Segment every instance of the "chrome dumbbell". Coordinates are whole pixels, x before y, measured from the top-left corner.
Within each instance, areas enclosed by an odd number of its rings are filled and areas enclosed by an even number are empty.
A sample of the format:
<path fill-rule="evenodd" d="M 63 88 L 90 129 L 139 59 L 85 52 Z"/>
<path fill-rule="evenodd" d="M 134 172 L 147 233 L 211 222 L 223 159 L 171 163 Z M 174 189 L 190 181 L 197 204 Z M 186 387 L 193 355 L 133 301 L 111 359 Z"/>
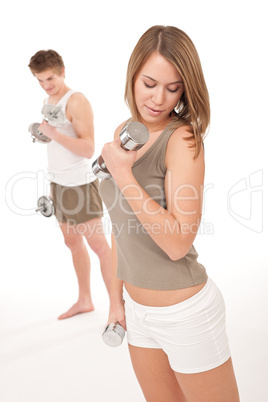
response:
<path fill-rule="evenodd" d="M 37 141 L 41 143 L 47 143 L 51 141 L 51 139 L 44 135 L 38 128 L 40 125 L 40 123 L 33 123 L 29 126 L 28 131 L 31 133 L 32 141 L 35 142 Z"/>
<path fill-rule="evenodd" d="M 114 322 L 116 323 L 112 323 L 108 325 L 107 325 L 102 335 L 103 340 L 108 346 L 115 347 L 120 345 L 123 341 L 125 335 L 125 331 L 118 321 Z"/>
<path fill-rule="evenodd" d="M 121 132 L 119 136 L 121 143 L 121 147 L 126 150 L 138 150 L 147 142 L 149 138 L 149 134 L 148 130 L 142 123 L 138 122 L 130 122 Z M 92 167 L 93 172 L 99 179 L 106 179 L 111 177 L 111 176 L 106 166 L 102 156 L 101 155 L 93 162 Z"/>
<path fill-rule="evenodd" d="M 43 216 L 47 217 L 51 217 L 55 213 L 55 209 L 54 204 L 51 198 L 47 196 L 42 196 L 38 199 L 37 203 L 38 209 L 37 207 L 36 212 L 40 212 Z"/>
<path fill-rule="evenodd" d="M 45 104 L 42 109 L 41 113 L 43 114 L 43 118 L 52 126 L 57 127 L 61 126 L 65 121 L 65 116 L 61 108 L 61 106 L 58 106 L 50 104 Z M 31 134 L 33 142 L 37 141 L 43 143 L 47 143 L 51 141 L 51 139 L 44 135 L 38 128 L 40 125 L 40 123 L 33 123 L 29 126 L 28 130 Z"/>

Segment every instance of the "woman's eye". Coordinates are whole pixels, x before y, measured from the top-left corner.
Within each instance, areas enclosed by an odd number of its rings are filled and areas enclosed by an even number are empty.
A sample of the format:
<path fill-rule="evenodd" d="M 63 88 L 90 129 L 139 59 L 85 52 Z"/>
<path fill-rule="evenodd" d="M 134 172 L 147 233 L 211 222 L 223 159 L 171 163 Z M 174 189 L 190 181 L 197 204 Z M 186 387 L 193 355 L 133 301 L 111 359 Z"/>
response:
<path fill-rule="evenodd" d="M 179 87 L 175 89 L 174 90 L 170 89 L 167 90 L 172 93 L 176 93 L 178 91 Z"/>
<path fill-rule="evenodd" d="M 152 88 L 156 85 L 150 85 L 144 82 L 145 87 L 148 88 Z"/>

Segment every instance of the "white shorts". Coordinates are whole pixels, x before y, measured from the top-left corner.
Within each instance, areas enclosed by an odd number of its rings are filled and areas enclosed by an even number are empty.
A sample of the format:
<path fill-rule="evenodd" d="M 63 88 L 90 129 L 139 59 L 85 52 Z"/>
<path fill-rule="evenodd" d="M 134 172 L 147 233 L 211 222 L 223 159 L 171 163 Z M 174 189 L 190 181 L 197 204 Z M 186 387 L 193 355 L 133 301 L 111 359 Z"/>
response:
<path fill-rule="evenodd" d="M 221 365 L 230 358 L 230 352 L 226 333 L 225 316 L 225 304 L 221 293 L 213 281 L 209 278 L 205 286 L 194 296 L 180 303 L 171 306 L 163 307 L 153 307 L 141 305 L 133 301 L 124 288 L 124 295 L 127 330 L 127 337 L 128 343 L 134 346 L 145 348 L 154 348 L 161 349 L 167 354 L 171 368 L 175 371 L 181 373 L 196 373 L 206 371 Z"/>

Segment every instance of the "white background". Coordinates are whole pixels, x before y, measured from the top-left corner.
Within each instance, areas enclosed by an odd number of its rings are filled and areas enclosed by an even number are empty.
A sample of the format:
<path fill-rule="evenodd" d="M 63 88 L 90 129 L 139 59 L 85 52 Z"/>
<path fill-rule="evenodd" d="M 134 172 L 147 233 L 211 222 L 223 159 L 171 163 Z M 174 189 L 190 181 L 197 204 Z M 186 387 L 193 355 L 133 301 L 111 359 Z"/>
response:
<path fill-rule="evenodd" d="M 76 281 L 69 252 L 66 248 L 54 217 L 47 219 L 33 211 L 38 197 L 49 192 L 46 177 L 46 145 L 32 143 L 27 129 L 30 123 L 41 120 L 41 107 L 45 94 L 27 67 L 30 58 L 37 50 L 52 48 L 62 54 L 66 67 L 66 84 L 84 93 L 92 104 L 95 120 L 96 158 L 104 143 L 112 140 L 114 130 L 129 114 L 123 100 L 126 69 L 129 57 L 139 37 L 153 24 L 174 25 L 184 30 L 194 41 L 200 56 L 211 100 L 212 117 L 209 135 L 205 141 L 206 157 L 206 172 L 204 213 L 199 235 L 195 242 L 200 261 L 206 266 L 208 273 L 221 289 L 226 300 L 228 333 L 242 402 L 267 402 L 268 338 L 267 309 L 267 223 L 264 208 L 267 196 L 264 184 L 267 176 L 267 49 L 268 28 L 264 1 L 196 1 L 192 0 L 140 1 L 51 1 L 37 2 L 26 0 L 5 3 L 0 12 L 1 48 L 1 181 L 3 192 L 1 199 L 2 257 L 0 276 L 0 382 L 0 401 L 5 402 L 139 401 L 143 399 L 130 365 L 126 344 L 113 351 L 101 343 L 101 332 L 107 318 L 108 300 L 99 272 L 98 261 L 92 253 L 92 291 L 96 309 L 94 313 L 78 316 L 60 323 L 55 318 L 73 304 L 77 295 Z M 104 223 L 109 236 L 109 220 L 106 214 Z"/>

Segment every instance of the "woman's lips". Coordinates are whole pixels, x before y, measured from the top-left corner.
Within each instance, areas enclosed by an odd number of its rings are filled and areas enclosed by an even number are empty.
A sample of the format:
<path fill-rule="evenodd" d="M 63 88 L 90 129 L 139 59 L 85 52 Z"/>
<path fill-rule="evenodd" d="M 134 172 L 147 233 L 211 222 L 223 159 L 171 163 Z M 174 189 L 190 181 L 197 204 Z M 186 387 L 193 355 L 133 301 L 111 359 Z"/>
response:
<path fill-rule="evenodd" d="M 161 115 L 160 114 L 164 111 L 160 110 L 154 109 L 147 106 L 146 107 L 150 114 L 154 115 L 155 116 Z"/>

